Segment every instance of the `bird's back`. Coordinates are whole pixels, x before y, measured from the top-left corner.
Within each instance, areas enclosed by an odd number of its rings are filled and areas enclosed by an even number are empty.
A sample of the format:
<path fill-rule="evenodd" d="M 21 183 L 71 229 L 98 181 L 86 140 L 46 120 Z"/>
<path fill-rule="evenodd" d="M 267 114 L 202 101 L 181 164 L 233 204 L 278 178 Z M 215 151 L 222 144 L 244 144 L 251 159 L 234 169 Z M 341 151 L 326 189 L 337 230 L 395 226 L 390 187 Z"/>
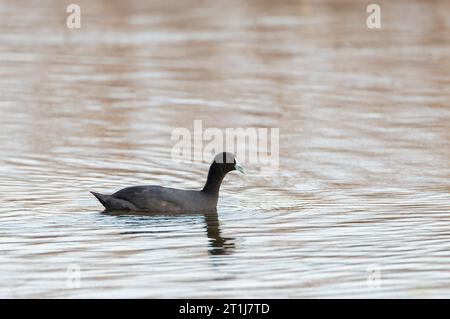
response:
<path fill-rule="evenodd" d="M 128 202 L 138 209 L 159 212 L 201 211 L 215 210 L 217 202 L 217 198 L 199 191 L 189 190 L 183 190 L 152 185 L 148 185 L 146 186 L 138 186 L 128 187 L 118 191 L 111 196 L 116 199 Z"/>

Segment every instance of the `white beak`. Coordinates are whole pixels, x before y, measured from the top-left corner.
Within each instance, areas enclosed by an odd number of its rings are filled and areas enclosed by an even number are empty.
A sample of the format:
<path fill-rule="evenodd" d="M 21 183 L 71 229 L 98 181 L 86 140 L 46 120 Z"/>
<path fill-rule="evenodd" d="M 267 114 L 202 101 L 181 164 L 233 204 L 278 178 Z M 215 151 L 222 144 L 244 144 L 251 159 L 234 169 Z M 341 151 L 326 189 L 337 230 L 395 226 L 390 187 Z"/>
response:
<path fill-rule="evenodd" d="M 241 165 L 235 158 L 235 169 L 241 173 L 245 175 L 246 174 L 244 170 L 243 166 L 241 166 Z"/>

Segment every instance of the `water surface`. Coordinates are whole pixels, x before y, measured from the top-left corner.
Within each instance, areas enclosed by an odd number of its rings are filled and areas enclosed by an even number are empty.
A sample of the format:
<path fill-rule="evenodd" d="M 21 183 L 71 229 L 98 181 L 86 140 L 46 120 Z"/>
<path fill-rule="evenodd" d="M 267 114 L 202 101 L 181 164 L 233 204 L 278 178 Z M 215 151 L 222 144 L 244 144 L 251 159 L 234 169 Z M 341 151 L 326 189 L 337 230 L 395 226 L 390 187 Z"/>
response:
<path fill-rule="evenodd" d="M 204 297 L 208 298 L 229 297 L 450 297 L 450 26 L 448 1 L 382 1 L 382 29 L 367 29 L 365 1 L 95 1 L 78 1 L 82 10 L 82 29 L 72 31 L 65 26 L 65 4 L 58 1 L 31 2 L 3 0 L 0 5 L 0 297 L 127 297 Z M 129 185 L 152 184 L 193 189 L 202 187 L 209 163 L 180 164 L 170 159 L 172 129 L 183 127 L 193 130 L 193 120 L 203 119 L 203 127 L 272 127 L 280 129 L 280 168 L 270 177 L 259 175 L 256 167 L 250 165 L 247 177 L 233 172 L 224 180 L 217 215 L 134 216 L 101 214 L 101 206 L 89 193 L 89 189 L 107 193 Z M 68 269 L 80 267 L 81 288 L 67 287 Z M 378 272 L 381 281 L 372 280 Z"/>

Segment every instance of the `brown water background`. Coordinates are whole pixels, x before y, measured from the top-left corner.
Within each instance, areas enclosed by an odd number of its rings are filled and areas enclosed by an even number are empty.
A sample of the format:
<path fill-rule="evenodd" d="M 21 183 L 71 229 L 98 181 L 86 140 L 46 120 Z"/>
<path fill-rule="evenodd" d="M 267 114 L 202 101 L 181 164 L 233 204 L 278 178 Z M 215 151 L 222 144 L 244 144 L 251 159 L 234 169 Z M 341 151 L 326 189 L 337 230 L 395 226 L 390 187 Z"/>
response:
<path fill-rule="evenodd" d="M 0 0 L 0 297 L 268 297 L 450 297 L 450 1 L 377 1 L 381 7 L 382 28 L 375 30 L 366 28 L 366 1 L 81 1 L 82 29 L 67 29 L 66 1 L 24 1 Z M 266 127 L 280 129 L 280 168 L 269 178 L 260 176 L 251 165 L 247 177 L 232 172 L 223 184 L 217 216 L 113 216 L 101 214 L 101 207 L 88 190 L 111 192 L 129 185 L 152 184 L 184 188 L 201 188 L 209 164 L 205 163 L 180 164 L 171 160 L 171 131 L 179 126 L 192 130 L 194 120 L 201 119 L 205 128 Z M 68 268 L 75 266 L 81 270 L 81 288 L 67 287 Z M 374 285 L 373 276 L 379 274 L 380 280 Z"/>

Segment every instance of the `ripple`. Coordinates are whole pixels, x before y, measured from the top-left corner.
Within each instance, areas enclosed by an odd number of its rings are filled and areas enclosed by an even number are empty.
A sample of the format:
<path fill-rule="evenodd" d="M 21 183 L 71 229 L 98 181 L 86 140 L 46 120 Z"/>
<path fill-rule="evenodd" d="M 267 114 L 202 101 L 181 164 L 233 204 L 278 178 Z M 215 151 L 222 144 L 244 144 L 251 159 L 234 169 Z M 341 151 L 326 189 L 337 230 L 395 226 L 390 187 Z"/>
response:
<path fill-rule="evenodd" d="M 32 15 L 24 15 L 22 5 L 0 6 L 2 14 L 0 60 L 0 152 L 0 297 L 13 298 L 283 298 L 334 298 L 338 297 L 413 298 L 449 296 L 450 228 L 450 174 L 448 69 L 441 66 L 448 54 L 448 30 L 440 23 L 445 20 L 445 1 L 409 4 L 413 24 L 394 18 L 403 14 L 405 2 L 386 3 L 386 29 L 371 33 L 357 23 L 360 13 L 357 5 L 346 5 L 344 11 L 331 4 L 287 2 L 278 5 L 262 2 L 224 4 L 210 3 L 202 8 L 184 0 L 173 4 L 135 0 L 130 6 L 102 1 L 83 3 L 83 10 L 90 13 L 80 34 L 61 28 L 61 21 L 50 3 L 40 5 Z M 229 174 L 223 183 L 217 214 L 167 215 L 106 215 L 89 190 L 112 192 L 128 185 L 155 184 L 178 188 L 201 189 L 207 174 L 208 162 L 178 163 L 170 158 L 172 129 L 183 127 L 193 131 L 193 121 L 201 119 L 204 127 L 274 127 L 280 129 L 280 170 L 269 176 L 259 174 L 257 165 L 247 164 L 249 175 Z M 73 289 L 67 286 L 70 269 L 76 265 L 81 271 L 81 288 Z M 373 268 L 380 274 L 380 287 L 370 287 Z M 425 6 L 436 6 L 437 10 L 423 10 Z"/>

